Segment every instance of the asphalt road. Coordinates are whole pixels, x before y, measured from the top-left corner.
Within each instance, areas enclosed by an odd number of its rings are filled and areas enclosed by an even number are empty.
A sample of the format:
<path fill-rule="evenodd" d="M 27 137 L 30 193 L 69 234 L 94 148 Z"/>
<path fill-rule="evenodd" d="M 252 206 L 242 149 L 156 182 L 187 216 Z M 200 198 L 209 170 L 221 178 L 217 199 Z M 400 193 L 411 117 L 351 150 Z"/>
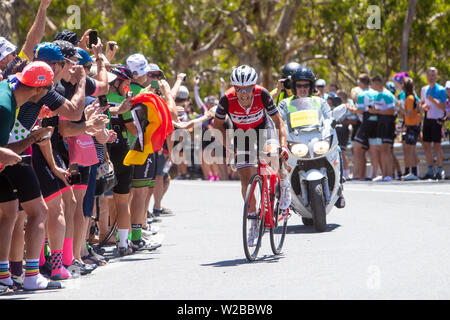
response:
<path fill-rule="evenodd" d="M 283 254 L 275 257 L 271 252 L 268 234 L 264 237 L 259 261 L 247 263 L 242 246 L 242 203 L 239 183 L 233 182 L 173 181 L 163 204 L 174 211 L 175 215 L 162 217 L 157 224 L 160 228 L 159 236 L 164 245 L 155 252 L 138 254 L 120 259 L 116 258 L 87 276 L 66 281 L 62 290 L 15 294 L 1 299 L 130 299 L 232 300 L 239 299 L 264 300 L 273 299 L 450 299 L 450 182 L 414 182 L 370 183 L 350 182 L 345 184 L 346 208 L 333 210 L 328 216 L 328 231 L 317 234 L 313 228 L 304 226 L 298 216 L 291 216 Z"/>

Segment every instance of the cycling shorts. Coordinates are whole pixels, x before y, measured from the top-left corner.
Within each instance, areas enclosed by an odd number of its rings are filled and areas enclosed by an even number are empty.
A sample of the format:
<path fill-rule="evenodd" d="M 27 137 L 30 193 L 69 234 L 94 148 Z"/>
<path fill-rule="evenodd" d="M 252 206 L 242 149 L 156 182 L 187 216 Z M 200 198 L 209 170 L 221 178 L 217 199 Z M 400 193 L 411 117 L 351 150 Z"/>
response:
<path fill-rule="evenodd" d="M 270 118 L 266 117 L 263 123 L 254 129 L 251 129 L 244 131 L 240 129 L 234 131 L 234 145 L 236 169 L 255 166 L 260 156 L 260 153 L 264 151 L 266 146 L 270 144 L 275 144 L 279 145 L 279 140 L 278 140 L 274 124 Z"/>
<path fill-rule="evenodd" d="M 115 173 L 117 180 L 117 185 L 113 188 L 113 192 L 117 194 L 127 194 L 130 192 L 132 179 L 133 167 L 131 166 L 124 166 L 123 162 L 129 150 L 128 142 L 118 142 L 120 143 L 108 144 L 108 150 L 110 157 L 111 162 L 113 163 Z"/>
<path fill-rule="evenodd" d="M 368 149 L 370 144 L 369 139 L 377 138 L 377 131 L 378 119 L 376 120 L 368 120 L 374 116 L 367 112 L 364 112 L 363 116 L 363 120 L 357 132 L 354 140 L 362 144 L 364 149 Z"/>
<path fill-rule="evenodd" d="M 149 154 L 144 164 L 142 165 L 133 165 L 132 185 L 130 185 L 134 188 L 148 187 L 153 188 L 155 183 L 156 165 L 156 153 L 152 153 L 154 154 Z"/>
<path fill-rule="evenodd" d="M 336 126 L 336 131 L 340 148 L 344 151 L 348 148 L 347 147 L 349 141 L 350 135 L 349 126 L 347 125 L 341 125 L 343 124 Z"/>
<path fill-rule="evenodd" d="M 425 118 L 423 124 L 423 140 L 424 142 L 428 142 L 441 143 L 442 139 L 442 125 L 439 124 L 436 119 L 431 119 Z"/>
<path fill-rule="evenodd" d="M 377 137 L 381 139 L 382 139 L 382 143 L 391 144 L 395 143 L 394 142 L 395 132 L 395 118 L 394 116 L 386 115 L 379 115 L 378 117 L 377 132 Z"/>
<path fill-rule="evenodd" d="M 412 145 L 416 145 L 420 134 L 421 126 L 419 125 L 415 126 L 406 126 L 406 131 L 402 136 L 402 140 L 403 140 L 405 144 Z"/>
<path fill-rule="evenodd" d="M 18 164 L 6 167 L 0 174 L 0 203 L 12 201 L 18 199 L 21 203 L 33 200 L 41 196 L 41 190 L 39 180 L 32 166 L 28 165 L 23 166 Z"/>

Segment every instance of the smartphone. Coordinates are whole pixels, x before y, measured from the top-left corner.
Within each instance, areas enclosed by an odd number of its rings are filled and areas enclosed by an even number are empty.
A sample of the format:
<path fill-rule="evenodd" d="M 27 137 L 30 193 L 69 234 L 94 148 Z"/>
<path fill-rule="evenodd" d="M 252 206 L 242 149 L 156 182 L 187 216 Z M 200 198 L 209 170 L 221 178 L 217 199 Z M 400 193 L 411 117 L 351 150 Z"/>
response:
<path fill-rule="evenodd" d="M 92 30 L 89 34 L 89 49 L 91 49 L 93 45 L 97 45 L 98 41 L 98 34 L 96 30 Z"/>
<path fill-rule="evenodd" d="M 111 42 L 110 41 L 109 46 L 110 51 L 113 51 L 114 49 L 115 44 Z"/>
<path fill-rule="evenodd" d="M 41 119 L 40 123 L 41 127 L 57 127 L 59 123 L 59 117 L 55 116 L 56 117 L 45 118 Z"/>
<path fill-rule="evenodd" d="M 104 107 L 108 106 L 108 101 L 106 95 L 101 95 L 103 96 L 98 96 L 98 100 L 99 100 L 100 107 Z"/>
<path fill-rule="evenodd" d="M 225 81 L 221 76 L 220 78 L 220 82 L 224 83 Z"/>
<path fill-rule="evenodd" d="M 81 174 L 80 176 L 78 165 L 75 163 L 73 163 L 69 165 L 69 170 L 70 176 L 68 180 L 69 184 L 73 185 L 75 184 L 79 184 L 81 181 Z"/>
<path fill-rule="evenodd" d="M 184 83 L 187 79 L 187 76 L 184 76 L 183 81 Z"/>
<path fill-rule="evenodd" d="M 21 155 L 22 160 L 18 163 L 18 165 L 25 166 L 31 166 L 32 162 L 32 160 L 31 155 Z"/>
<path fill-rule="evenodd" d="M 151 84 L 151 88 L 158 89 L 159 89 L 159 85 L 157 80 L 152 80 Z"/>
<path fill-rule="evenodd" d="M 127 94 L 127 99 L 133 98 L 133 92 L 131 91 L 130 90 Z"/>

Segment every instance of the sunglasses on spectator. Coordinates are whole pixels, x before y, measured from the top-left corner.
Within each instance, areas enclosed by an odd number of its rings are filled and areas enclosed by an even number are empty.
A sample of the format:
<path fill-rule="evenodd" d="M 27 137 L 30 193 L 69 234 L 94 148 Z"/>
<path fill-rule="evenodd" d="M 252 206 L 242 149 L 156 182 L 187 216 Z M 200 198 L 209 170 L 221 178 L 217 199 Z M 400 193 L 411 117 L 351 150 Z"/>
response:
<path fill-rule="evenodd" d="M 155 78 L 159 79 L 163 76 L 162 75 L 161 73 L 155 73 L 152 72 L 148 73 L 148 76 L 151 78 Z"/>
<path fill-rule="evenodd" d="M 326 87 L 321 85 L 319 86 L 315 86 L 318 88 L 322 88 Z"/>
<path fill-rule="evenodd" d="M 295 86 L 297 87 L 295 88 L 309 88 L 310 86 L 309 82 L 308 84 L 301 84 L 297 83 Z"/>
<path fill-rule="evenodd" d="M 249 93 L 253 91 L 254 89 L 254 87 L 245 88 L 235 87 L 235 91 L 239 93 Z"/>
<path fill-rule="evenodd" d="M 84 68 L 88 70 L 90 70 L 92 66 L 92 64 L 87 64 L 82 66 L 84 67 Z"/>

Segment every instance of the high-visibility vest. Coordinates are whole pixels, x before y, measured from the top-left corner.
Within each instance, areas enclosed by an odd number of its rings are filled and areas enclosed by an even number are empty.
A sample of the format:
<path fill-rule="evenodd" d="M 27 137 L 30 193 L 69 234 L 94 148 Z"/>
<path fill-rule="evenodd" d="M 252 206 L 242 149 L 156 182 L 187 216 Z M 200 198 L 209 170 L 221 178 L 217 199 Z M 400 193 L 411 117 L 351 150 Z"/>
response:
<path fill-rule="evenodd" d="M 322 106 L 320 97 L 313 96 L 311 97 L 312 101 L 312 107 L 318 111 L 319 113 L 321 110 Z M 289 102 L 287 106 L 287 109 L 288 113 L 292 113 L 298 111 L 296 107 L 297 106 L 292 105 L 292 101 L 294 100 L 295 96 L 291 96 L 293 97 L 289 98 Z"/>

